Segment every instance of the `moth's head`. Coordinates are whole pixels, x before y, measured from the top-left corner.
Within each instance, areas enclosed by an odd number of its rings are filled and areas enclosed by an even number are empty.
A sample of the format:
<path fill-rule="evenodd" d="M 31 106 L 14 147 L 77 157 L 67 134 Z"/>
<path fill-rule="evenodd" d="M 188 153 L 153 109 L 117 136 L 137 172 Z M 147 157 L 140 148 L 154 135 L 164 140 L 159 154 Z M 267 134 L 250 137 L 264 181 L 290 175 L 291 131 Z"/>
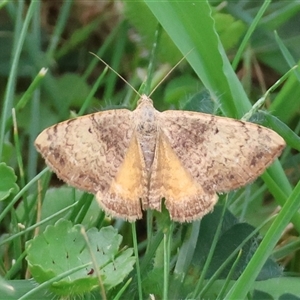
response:
<path fill-rule="evenodd" d="M 151 105 L 149 106 L 153 106 L 153 102 L 149 97 L 144 94 L 143 94 L 140 99 L 139 99 L 137 103 L 137 107 L 147 106 Z"/>

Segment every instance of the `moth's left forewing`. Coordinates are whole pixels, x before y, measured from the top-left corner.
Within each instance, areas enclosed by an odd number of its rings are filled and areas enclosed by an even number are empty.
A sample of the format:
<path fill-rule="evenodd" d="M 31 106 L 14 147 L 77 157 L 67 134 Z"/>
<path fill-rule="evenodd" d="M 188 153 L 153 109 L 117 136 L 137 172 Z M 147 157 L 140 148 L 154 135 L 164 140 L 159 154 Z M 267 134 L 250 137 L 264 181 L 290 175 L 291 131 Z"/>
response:
<path fill-rule="evenodd" d="M 242 122 L 237 120 L 200 113 L 183 111 L 166 111 L 161 114 L 160 125 L 161 129 L 167 138 L 171 147 L 179 158 L 181 162 L 190 173 L 196 181 L 200 183 L 204 190 L 210 191 L 223 192 L 233 190 L 245 185 L 261 175 L 266 168 L 280 155 L 285 145 L 284 140 L 275 132 L 267 128 L 248 122 Z"/>
<path fill-rule="evenodd" d="M 37 149 L 43 156 L 48 166 L 65 182 L 82 190 L 95 193 L 101 190 L 103 193 L 108 190 L 112 179 L 116 174 L 120 165 L 122 163 L 133 133 L 133 128 L 131 120 L 131 111 L 123 109 L 100 112 L 80 117 L 59 123 L 46 129 L 36 138 L 35 145 Z"/>

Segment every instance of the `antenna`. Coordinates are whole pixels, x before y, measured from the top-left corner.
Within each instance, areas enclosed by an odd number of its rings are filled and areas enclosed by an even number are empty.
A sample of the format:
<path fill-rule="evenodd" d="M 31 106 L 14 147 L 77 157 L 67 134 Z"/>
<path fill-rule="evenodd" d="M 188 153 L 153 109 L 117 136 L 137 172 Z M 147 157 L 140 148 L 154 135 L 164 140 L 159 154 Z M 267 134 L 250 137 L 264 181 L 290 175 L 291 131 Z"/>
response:
<path fill-rule="evenodd" d="M 158 83 L 151 92 L 149 96 L 148 95 L 149 99 L 154 92 L 160 85 L 173 71 L 185 58 L 186 60 L 186 58 L 193 50 L 192 48 L 188 53 L 181 58 L 170 70 Z"/>
<path fill-rule="evenodd" d="M 123 77 L 118 73 L 102 59 L 99 56 L 92 52 L 89 52 L 97 58 L 106 66 L 112 71 L 129 86 L 131 87 L 134 92 L 140 97 L 142 97 L 140 93 Z M 186 55 L 181 58 L 159 82 L 154 88 L 151 92 L 148 97 L 150 98 L 151 96 L 154 92 L 160 85 L 173 71 L 189 54 L 194 50 L 192 48 Z"/>
<path fill-rule="evenodd" d="M 121 79 L 129 86 L 131 87 L 133 91 L 135 91 L 136 94 L 140 97 L 141 97 L 140 93 L 123 77 L 118 73 L 110 66 L 102 59 L 99 56 L 92 52 L 89 52 L 97 58 L 106 66 L 112 71 Z"/>

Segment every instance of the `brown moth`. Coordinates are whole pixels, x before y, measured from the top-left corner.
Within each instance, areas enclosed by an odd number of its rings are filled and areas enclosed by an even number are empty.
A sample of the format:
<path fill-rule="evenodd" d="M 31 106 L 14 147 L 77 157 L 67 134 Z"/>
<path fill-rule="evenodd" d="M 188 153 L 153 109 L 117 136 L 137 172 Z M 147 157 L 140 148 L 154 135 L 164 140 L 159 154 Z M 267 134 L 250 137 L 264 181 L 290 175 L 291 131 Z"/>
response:
<path fill-rule="evenodd" d="M 63 181 L 77 188 L 94 194 L 101 207 L 110 215 L 132 221 L 142 217 L 142 210 L 153 209 L 160 211 L 162 197 L 173 221 L 188 222 L 202 217 L 212 210 L 218 198 L 217 193 L 226 192 L 237 189 L 255 180 L 281 153 L 285 145 L 284 140 L 272 130 L 252 123 L 195 112 L 183 111 L 170 111 L 159 112 L 153 106 L 152 100 L 147 95 L 142 95 L 135 110 L 131 111 L 124 109 L 104 111 L 65 121 L 46 129 L 36 138 L 35 145 L 50 167 Z"/>

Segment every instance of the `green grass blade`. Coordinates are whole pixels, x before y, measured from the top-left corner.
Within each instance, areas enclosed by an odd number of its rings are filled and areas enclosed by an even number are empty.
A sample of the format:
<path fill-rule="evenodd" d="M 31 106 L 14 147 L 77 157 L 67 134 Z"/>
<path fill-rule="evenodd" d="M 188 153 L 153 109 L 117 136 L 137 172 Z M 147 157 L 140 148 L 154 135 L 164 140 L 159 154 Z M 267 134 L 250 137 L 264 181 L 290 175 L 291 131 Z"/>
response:
<path fill-rule="evenodd" d="M 238 64 L 245 49 L 248 44 L 250 38 L 252 34 L 257 26 L 263 15 L 266 10 L 271 2 L 272 1 L 266 0 L 265 0 L 263 4 L 260 9 L 255 18 L 248 29 L 242 42 L 238 50 L 232 63 L 232 66 L 235 71 L 236 69 Z"/>
<path fill-rule="evenodd" d="M 139 298 L 140 300 L 143 299 L 142 286 L 141 275 L 141 271 L 139 258 L 138 249 L 137 235 L 136 228 L 136 224 L 137 223 L 133 222 L 131 224 L 133 240 L 134 250 L 135 255 L 136 259 L 136 272 L 138 288 L 138 292 Z"/>
<path fill-rule="evenodd" d="M 49 61 L 53 58 L 58 45 L 61 38 L 62 33 L 65 28 L 71 8 L 73 4 L 72 0 L 68 1 L 66 1 L 62 2 L 62 7 L 60 11 L 54 31 L 51 37 L 51 39 L 48 48 L 46 52 L 47 61 Z"/>
<path fill-rule="evenodd" d="M 32 1 L 28 9 L 25 19 L 18 41 L 15 51 L 12 56 L 13 58 L 11 68 L 9 75 L 4 101 L 1 118 L 0 133 L 0 158 L 1 160 L 3 148 L 5 133 L 5 126 L 7 119 L 11 116 L 9 111 L 12 106 L 14 90 L 17 74 L 18 68 L 17 68 L 19 61 L 21 53 L 22 48 L 25 40 L 26 35 L 31 19 L 36 8 L 37 2 Z"/>
<path fill-rule="evenodd" d="M 213 19 L 211 15 L 211 9 L 207 1 L 195 2 L 180 2 L 166 1 L 158 3 L 148 0 L 144 1 L 184 56 L 193 49 L 186 59 L 199 77 L 214 99 L 218 99 L 221 104 L 221 108 L 225 115 L 238 118 L 245 114 L 251 107 L 250 103 L 241 84 L 233 70 L 227 57 L 224 49 L 216 32 Z"/>
<path fill-rule="evenodd" d="M 295 213 L 300 207 L 300 180 L 293 191 L 293 192 L 279 213 L 276 219 L 270 227 L 265 236 L 251 260 L 245 270 L 237 281 L 227 295 L 225 299 L 244 299 L 247 293 L 252 286 L 256 278 L 263 266 L 266 261 L 271 254 L 275 246 L 282 234 L 288 224 Z"/>

